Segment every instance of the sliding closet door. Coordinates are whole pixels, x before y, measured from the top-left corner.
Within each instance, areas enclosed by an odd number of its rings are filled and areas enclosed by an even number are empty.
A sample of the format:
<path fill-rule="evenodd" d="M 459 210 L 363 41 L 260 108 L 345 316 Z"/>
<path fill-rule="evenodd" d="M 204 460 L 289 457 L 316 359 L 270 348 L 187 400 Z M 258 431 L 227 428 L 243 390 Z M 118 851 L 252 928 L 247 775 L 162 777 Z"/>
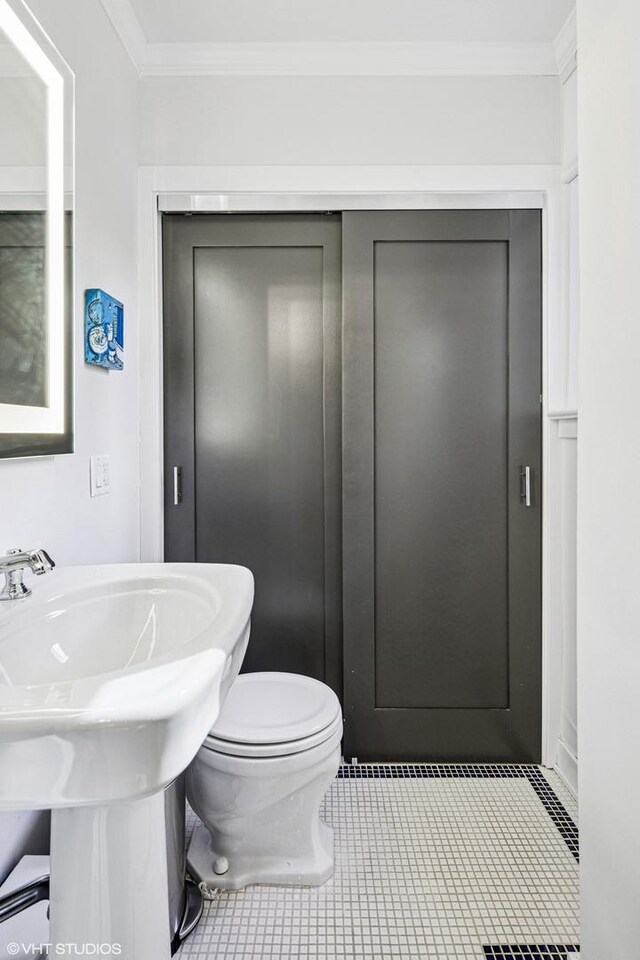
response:
<path fill-rule="evenodd" d="M 343 462 L 345 751 L 362 759 L 472 760 L 535 761 L 540 759 L 541 585 L 541 414 L 541 243 L 538 211 L 437 211 L 414 213 L 350 213 L 343 216 L 344 426 Z"/>
<path fill-rule="evenodd" d="M 253 570 L 256 586 L 251 635 L 244 670 L 289 670 L 325 680 L 341 692 L 340 423 L 340 218 L 322 215 L 274 216 L 165 216 L 165 555 L 168 560 L 239 563 Z M 174 496 L 174 469 L 179 469 L 180 496 Z"/>

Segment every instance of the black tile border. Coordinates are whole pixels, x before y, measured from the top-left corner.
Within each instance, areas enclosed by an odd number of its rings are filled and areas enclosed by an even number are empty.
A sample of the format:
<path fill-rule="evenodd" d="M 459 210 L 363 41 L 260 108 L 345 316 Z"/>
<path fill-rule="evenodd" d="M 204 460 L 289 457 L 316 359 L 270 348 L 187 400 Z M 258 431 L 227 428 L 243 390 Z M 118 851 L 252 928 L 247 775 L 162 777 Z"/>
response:
<path fill-rule="evenodd" d="M 393 763 L 344 764 L 339 767 L 338 779 L 525 779 L 529 782 L 575 859 L 579 862 L 579 839 L 577 826 L 564 807 L 537 765 L 529 764 L 477 764 L 455 763 L 446 764 L 432 763 Z M 497 955 L 509 958 L 509 954 Z M 552 959 L 554 954 L 547 954 Z"/>
<path fill-rule="evenodd" d="M 541 771 L 535 766 L 527 766 L 526 777 L 541 801 L 573 856 L 579 863 L 579 834 L 577 826 L 564 807 Z"/>
<path fill-rule="evenodd" d="M 483 948 L 486 960 L 569 960 L 569 955 L 579 952 L 579 946 L 575 944 L 567 945 L 546 944 L 538 945 L 518 944 L 514 945 L 485 945 Z"/>

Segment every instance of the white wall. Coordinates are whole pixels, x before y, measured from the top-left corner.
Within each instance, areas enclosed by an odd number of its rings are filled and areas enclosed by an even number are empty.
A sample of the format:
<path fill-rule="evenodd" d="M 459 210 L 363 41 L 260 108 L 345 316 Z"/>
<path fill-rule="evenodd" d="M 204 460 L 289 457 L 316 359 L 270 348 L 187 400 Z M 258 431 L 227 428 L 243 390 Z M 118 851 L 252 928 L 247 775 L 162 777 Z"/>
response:
<path fill-rule="evenodd" d="M 43 83 L 37 78 L 3 76 L 0 71 L 0 130 L 10 130 L 12 135 L 0 137 L 0 165 L 17 166 L 43 166 L 46 162 L 46 90 Z"/>
<path fill-rule="evenodd" d="M 579 0 L 578 13 L 579 74 L 578 79 L 578 120 L 580 161 L 581 323 L 580 358 L 580 436 L 578 454 L 578 705 L 580 731 L 581 873 L 583 960 L 637 960 L 640 948 L 640 763 L 640 495 L 640 179 L 640 60 L 638 53 L 640 6 L 637 0 Z"/>
<path fill-rule="evenodd" d="M 138 355 L 135 308 L 136 270 L 138 91 L 136 75 L 98 0 L 29 0 L 30 7 L 76 75 L 76 266 L 75 283 L 76 453 L 70 456 L 18 461 L 0 461 L 0 551 L 13 546 L 44 545 L 59 564 L 135 560 L 139 557 Z M 101 286 L 124 301 L 126 310 L 125 372 L 113 373 L 84 366 L 82 344 L 83 290 L 91 286 Z M 0 819 L 0 877 L 22 852 L 35 817 L 5 814 Z M 89 454 L 106 452 L 112 456 L 113 489 L 110 495 L 94 499 L 89 498 Z"/>
<path fill-rule="evenodd" d="M 548 164 L 560 161 L 559 84 L 555 77 L 360 77 L 148 78 L 141 83 L 141 163 L 147 165 L 311 165 Z"/>

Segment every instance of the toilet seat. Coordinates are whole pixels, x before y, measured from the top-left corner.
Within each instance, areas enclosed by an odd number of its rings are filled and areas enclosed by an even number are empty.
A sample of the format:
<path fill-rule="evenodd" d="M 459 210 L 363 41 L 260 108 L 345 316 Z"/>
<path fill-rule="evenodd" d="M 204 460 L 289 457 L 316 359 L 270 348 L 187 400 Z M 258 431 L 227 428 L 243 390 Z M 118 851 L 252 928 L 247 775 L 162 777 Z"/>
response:
<path fill-rule="evenodd" d="M 206 749 L 231 756 L 251 758 L 287 756 L 303 752 L 321 744 L 331 738 L 342 724 L 341 708 L 337 696 L 323 683 L 300 675 L 270 672 L 241 675 L 237 678 L 228 695 L 220 715 L 203 745 Z"/>
<path fill-rule="evenodd" d="M 283 757 L 301 753 L 321 745 L 334 736 L 336 731 L 340 731 L 340 740 L 342 736 L 342 718 L 340 714 L 324 729 L 308 737 L 304 737 L 297 740 L 288 742 L 257 744 L 226 741 L 215 737 L 209 734 L 202 747 L 213 752 L 239 758 L 268 758 Z"/>

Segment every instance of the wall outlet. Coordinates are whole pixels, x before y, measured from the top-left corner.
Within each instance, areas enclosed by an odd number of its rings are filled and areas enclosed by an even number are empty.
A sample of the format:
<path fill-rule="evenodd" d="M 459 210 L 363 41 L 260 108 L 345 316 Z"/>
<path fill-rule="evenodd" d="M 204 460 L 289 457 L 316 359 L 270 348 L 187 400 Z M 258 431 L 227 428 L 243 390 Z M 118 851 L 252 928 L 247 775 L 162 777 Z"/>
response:
<path fill-rule="evenodd" d="M 111 486 L 111 459 L 109 455 L 99 455 L 90 457 L 90 493 L 91 497 L 101 496 L 110 492 Z"/>

